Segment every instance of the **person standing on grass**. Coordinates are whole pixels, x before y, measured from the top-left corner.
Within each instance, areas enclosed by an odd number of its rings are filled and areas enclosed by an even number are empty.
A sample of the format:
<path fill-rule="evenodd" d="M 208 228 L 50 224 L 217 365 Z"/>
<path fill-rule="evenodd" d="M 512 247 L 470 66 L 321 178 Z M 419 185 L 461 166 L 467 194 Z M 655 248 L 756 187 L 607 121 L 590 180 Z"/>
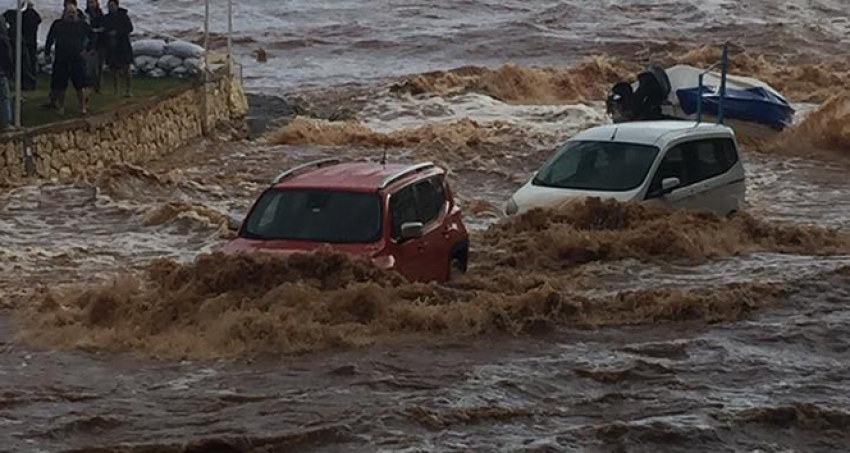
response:
<path fill-rule="evenodd" d="M 15 72 L 15 67 L 11 57 L 12 53 L 10 43 L 8 37 L 8 30 L 4 22 L 0 26 L 0 131 L 6 132 L 12 129 L 13 118 L 10 88 L 10 78 L 12 78 Z"/>
<path fill-rule="evenodd" d="M 64 114 L 64 102 L 69 80 L 70 80 L 77 92 L 78 104 L 81 114 L 88 115 L 87 94 L 85 89 L 86 81 L 86 68 L 83 53 L 87 46 L 91 33 L 91 29 L 87 23 L 81 20 L 76 7 L 72 4 L 66 4 L 62 18 L 54 22 L 50 30 L 45 47 L 45 55 L 49 57 L 54 43 L 56 48 L 51 79 L 51 92 L 55 107 L 60 115 Z"/>
<path fill-rule="evenodd" d="M 119 81 L 123 79 L 125 87 L 124 97 L 132 97 L 131 84 L 132 76 L 129 68 L 133 61 L 133 53 L 130 37 L 133 30 L 133 25 L 126 9 L 120 7 L 119 0 L 108 0 L 108 7 L 109 12 L 103 20 L 104 32 L 108 39 L 107 56 L 106 61 L 113 73 L 115 94 L 119 94 Z"/>
<path fill-rule="evenodd" d="M 22 21 L 24 25 L 21 31 L 22 35 L 21 57 L 22 65 L 22 91 L 32 91 L 36 89 L 37 75 L 34 69 L 37 64 L 37 57 L 35 51 L 31 51 L 31 49 L 27 42 L 28 34 L 34 39 L 37 34 L 37 23 L 35 30 L 29 30 L 27 25 L 31 25 L 33 18 L 32 14 L 38 17 L 38 13 L 32 10 L 31 2 L 26 2 L 22 14 Z M 8 38 L 12 51 L 12 58 L 15 62 L 15 53 L 17 50 L 17 7 L 9 9 L 3 13 L 3 18 L 8 28 Z M 40 22 L 40 16 L 37 21 Z"/>
<path fill-rule="evenodd" d="M 36 89 L 36 84 L 38 72 L 38 40 L 37 35 L 42 19 L 36 9 L 33 1 L 29 0 L 26 3 L 26 8 L 22 13 L 22 25 L 23 44 L 29 57 L 28 65 L 24 66 L 24 72 L 30 75 L 32 82 L 32 88 Z"/>
<path fill-rule="evenodd" d="M 93 88 L 96 93 L 100 93 L 103 68 L 104 66 L 107 53 L 108 41 L 104 31 L 104 21 L 105 17 L 98 0 L 88 0 L 87 4 L 86 13 L 89 19 L 89 23 L 93 31 L 92 41 L 89 47 L 90 51 L 95 53 L 91 59 L 94 64 L 93 73 L 94 73 Z"/>
<path fill-rule="evenodd" d="M 57 93 L 51 88 L 49 95 L 49 101 L 45 104 L 40 107 L 50 109 L 57 109 Z M 77 7 L 77 0 L 64 0 L 63 9 L 68 7 L 69 5 Z M 80 10 L 78 10 L 78 14 L 79 20 L 84 22 L 88 22 L 86 15 Z M 51 34 L 56 24 L 62 20 L 61 18 L 53 22 L 50 29 Z M 50 57 L 49 52 L 46 52 L 45 55 L 49 60 Z M 50 40 L 50 33 L 48 36 L 48 40 Z"/>

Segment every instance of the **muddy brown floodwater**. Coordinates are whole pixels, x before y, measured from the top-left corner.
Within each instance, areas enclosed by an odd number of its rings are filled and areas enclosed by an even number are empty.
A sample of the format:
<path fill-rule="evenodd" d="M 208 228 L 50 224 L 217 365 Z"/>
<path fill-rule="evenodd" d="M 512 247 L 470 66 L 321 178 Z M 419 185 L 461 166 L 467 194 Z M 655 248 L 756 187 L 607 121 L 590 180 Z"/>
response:
<path fill-rule="evenodd" d="M 237 53 L 244 57 L 246 81 L 253 94 L 279 95 L 286 110 L 303 112 L 299 118 L 258 118 L 274 127 L 256 142 L 206 140 L 144 167 L 117 166 L 78 180 L 27 182 L 0 190 L 0 451 L 19 452 L 601 452 L 845 452 L 850 450 L 850 187 L 847 183 L 850 149 L 847 49 L 850 20 L 840 0 L 668 1 L 473 0 L 461 2 L 348 0 L 337 2 L 290 1 L 283 5 L 247 0 L 236 8 Z M 732 71 L 762 77 L 788 94 L 801 114 L 793 130 L 744 149 L 748 187 L 746 212 L 733 220 L 595 201 L 506 221 L 503 204 L 560 142 L 582 129 L 606 121 L 601 96 L 610 83 L 649 62 L 705 64 L 717 56 L 712 44 L 733 40 Z M 433 160 L 445 166 L 474 238 L 470 275 L 446 285 L 412 285 L 331 253 L 289 261 L 225 258 L 214 253 L 228 236 L 226 215 L 241 214 L 280 169 L 319 157 L 378 158 L 386 149 L 392 160 Z M 195 38 L 203 11 L 192 2 L 125 1 L 140 29 Z M 247 57 L 261 47 L 270 57 L 264 64 Z"/>

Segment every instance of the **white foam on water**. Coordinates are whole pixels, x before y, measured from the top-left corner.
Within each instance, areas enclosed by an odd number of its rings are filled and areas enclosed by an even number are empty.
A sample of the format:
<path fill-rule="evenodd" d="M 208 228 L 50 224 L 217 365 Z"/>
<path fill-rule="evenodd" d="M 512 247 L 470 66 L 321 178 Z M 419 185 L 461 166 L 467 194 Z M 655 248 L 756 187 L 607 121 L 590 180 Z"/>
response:
<path fill-rule="evenodd" d="M 468 119 L 483 124 L 506 124 L 522 128 L 534 134 L 548 135 L 557 138 L 567 137 L 585 128 L 609 122 L 602 103 L 555 106 L 533 105 L 516 105 L 505 103 L 483 94 L 469 93 L 450 97 L 436 96 L 384 95 L 370 102 L 360 113 L 364 124 L 378 132 L 390 132 L 402 129 L 413 128 L 437 122 L 450 122 Z"/>

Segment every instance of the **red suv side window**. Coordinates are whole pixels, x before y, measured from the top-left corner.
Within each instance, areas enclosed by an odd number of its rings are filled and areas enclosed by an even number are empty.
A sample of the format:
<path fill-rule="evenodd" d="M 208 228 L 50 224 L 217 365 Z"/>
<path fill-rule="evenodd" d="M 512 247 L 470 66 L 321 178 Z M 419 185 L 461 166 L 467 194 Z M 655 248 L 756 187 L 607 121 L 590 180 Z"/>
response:
<path fill-rule="evenodd" d="M 414 190 L 419 217 L 423 225 L 427 225 L 436 220 L 439 216 L 445 204 L 445 194 L 441 178 L 430 178 L 419 182 L 414 185 Z"/>
<path fill-rule="evenodd" d="M 390 200 L 391 232 L 393 239 L 400 239 L 401 235 L 401 227 L 404 223 L 420 221 L 417 213 L 416 202 L 412 186 L 408 186 L 392 194 Z"/>
<path fill-rule="evenodd" d="M 445 192 L 441 178 L 435 177 L 423 180 L 403 188 L 391 195 L 390 201 L 391 231 L 393 239 L 399 239 L 402 224 L 409 222 L 418 222 L 427 225 L 437 220 L 446 204 Z"/>

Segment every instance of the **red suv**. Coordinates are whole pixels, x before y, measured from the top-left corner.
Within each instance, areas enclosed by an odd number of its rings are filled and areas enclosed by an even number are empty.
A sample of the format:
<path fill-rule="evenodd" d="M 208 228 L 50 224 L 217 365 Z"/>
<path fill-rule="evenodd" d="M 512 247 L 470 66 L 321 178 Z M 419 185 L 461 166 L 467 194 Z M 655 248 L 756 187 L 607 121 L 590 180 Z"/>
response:
<path fill-rule="evenodd" d="M 325 159 L 293 168 L 279 175 L 257 200 L 238 229 L 238 237 L 225 245 L 222 250 L 229 253 L 268 252 L 286 254 L 309 251 L 328 245 L 337 250 L 354 255 L 369 258 L 380 267 L 397 270 L 410 281 L 446 281 L 456 272 L 466 272 L 469 243 L 468 234 L 445 177 L 445 171 L 431 163 L 405 165 L 364 162 L 341 162 L 336 159 Z"/>

